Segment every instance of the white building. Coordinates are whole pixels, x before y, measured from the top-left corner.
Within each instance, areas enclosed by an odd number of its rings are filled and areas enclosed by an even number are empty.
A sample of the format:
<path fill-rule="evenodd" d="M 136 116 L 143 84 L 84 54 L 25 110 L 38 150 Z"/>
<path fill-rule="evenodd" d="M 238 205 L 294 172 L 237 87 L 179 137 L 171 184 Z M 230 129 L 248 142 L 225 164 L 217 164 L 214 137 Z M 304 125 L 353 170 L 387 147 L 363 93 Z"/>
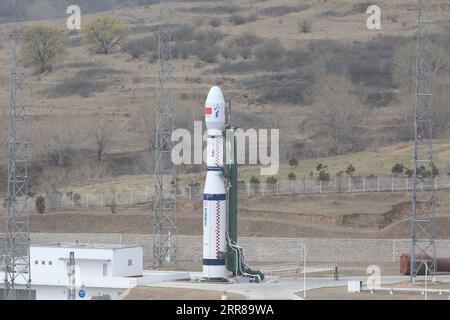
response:
<path fill-rule="evenodd" d="M 136 286 L 151 283 L 189 278 L 189 273 L 153 272 L 143 272 L 143 249 L 139 246 L 91 244 L 74 244 L 58 243 L 45 245 L 31 245 L 30 250 L 31 278 L 31 285 L 37 300 L 66 300 L 69 286 L 68 265 L 71 252 L 74 252 L 75 264 L 75 287 L 77 300 L 108 299 L 116 299 L 125 291 Z M 0 282 L 5 278 L 2 273 Z"/>
<path fill-rule="evenodd" d="M 36 290 L 36 300 L 42 300 L 67 299 L 68 277 L 68 264 L 70 252 L 74 252 L 75 260 L 75 281 L 77 289 L 77 299 L 91 299 L 95 297 L 108 296 L 112 299 L 116 298 L 125 290 L 136 286 L 139 278 L 143 278 L 143 248 L 138 246 L 78 244 L 65 244 L 60 243 L 48 245 L 32 245 L 30 249 L 31 276 L 33 289 Z M 80 297 L 80 291 L 85 293 L 85 297 Z"/>

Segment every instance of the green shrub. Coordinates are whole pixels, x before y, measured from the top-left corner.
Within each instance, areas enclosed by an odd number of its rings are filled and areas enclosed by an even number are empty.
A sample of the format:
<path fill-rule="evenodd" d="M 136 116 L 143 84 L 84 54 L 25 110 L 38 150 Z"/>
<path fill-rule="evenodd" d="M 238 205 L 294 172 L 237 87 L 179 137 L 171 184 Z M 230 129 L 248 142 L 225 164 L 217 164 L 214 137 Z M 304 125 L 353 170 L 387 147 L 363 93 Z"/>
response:
<path fill-rule="evenodd" d="M 352 164 L 349 164 L 346 169 L 345 172 L 347 175 L 352 176 L 353 176 L 353 175 L 356 171 L 356 170 Z"/>
<path fill-rule="evenodd" d="M 289 165 L 292 167 L 296 168 L 298 165 L 298 161 L 296 159 L 292 159 L 289 161 Z"/>
<path fill-rule="evenodd" d="M 200 188 L 201 186 L 200 182 L 194 181 L 195 180 L 190 180 L 188 184 L 189 190 L 191 193 L 191 195 L 195 195 L 200 194 Z"/>
<path fill-rule="evenodd" d="M 316 180 L 319 181 L 330 181 L 331 179 L 330 175 L 328 172 L 328 166 L 320 164 L 316 167 L 317 175 Z"/>
<path fill-rule="evenodd" d="M 275 192 L 277 191 L 277 187 L 278 179 L 272 176 L 266 179 L 266 183 L 267 189 L 268 191 Z"/>
<path fill-rule="evenodd" d="M 79 203 L 81 201 L 81 197 L 82 198 L 80 194 L 76 193 L 74 193 L 73 196 L 73 200 L 75 203 Z"/>
<path fill-rule="evenodd" d="M 253 176 L 250 179 L 250 184 L 254 194 L 258 194 L 260 190 L 260 187 L 261 183 L 259 179 L 257 177 Z"/>
<path fill-rule="evenodd" d="M 214 17 L 209 20 L 210 27 L 211 26 L 215 28 L 219 27 L 221 24 L 221 19 L 217 18 L 218 17 Z"/>
<path fill-rule="evenodd" d="M 403 164 L 396 163 L 392 168 L 391 171 L 394 175 L 394 176 L 403 175 L 407 169 Z"/>
<path fill-rule="evenodd" d="M 46 208 L 45 198 L 43 196 L 39 196 L 36 200 L 35 203 L 35 207 L 37 212 L 41 214 L 43 214 L 45 212 Z"/>
<path fill-rule="evenodd" d="M 296 176 L 294 172 L 290 172 L 288 175 L 289 182 L 290 181 L 296 181 Z"/>

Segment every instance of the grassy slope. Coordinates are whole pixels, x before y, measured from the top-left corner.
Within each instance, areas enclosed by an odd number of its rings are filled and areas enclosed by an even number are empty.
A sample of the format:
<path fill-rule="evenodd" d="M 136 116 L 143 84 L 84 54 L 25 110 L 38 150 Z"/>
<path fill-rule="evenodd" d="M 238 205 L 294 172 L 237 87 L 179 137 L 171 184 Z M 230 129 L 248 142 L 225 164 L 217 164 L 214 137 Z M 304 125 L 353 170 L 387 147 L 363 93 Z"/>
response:
<path fill-rule="evenodd" d="M 85 134 L 97 124 L 96 117 L 108 117 L 115 125 L 113 142 L 107 152 L 111 154 L 145 149 L 145 136 L 136 129 L 136 122 L 142 109 L 152 109 L 155 100 L 156 66 L 143 60 L 133 60 L 123 52 L 107 56 L 93 55 L 83 45 L 69 49 L 67 59 L 53 73 L 38 77 L 33 75 L 28 78 L 31 107 L 30 136 L 33 160 L 42 151 L 42 142 L 47 141 L 49 129 L 59 120 L 64 129 L 76 130 L 80 148 L 91 148 L 92 144 Z M 398 22 L 385 20 L 381 31 L 373 32 L 365 29 L 365 14 L 353 14 L 342 17 L 318 16 L 324 10 L 348 11 L 358 0 L 330 0 L 328 1 L 311 1 L 311 10 L 274 17 L 260 15 L 257 21 L 240 26 L 232 26 L 223 15 L 216 15 L 224 21 L 218 30 L 230 37 L 250 31 L 263 38 L 279 38 L 286 47 L 305 46 L 312 39 L 334 39 L 347 42 L 355 40 L 368 41 L 379 36 L 396 35 L 410 35 L 414 34 L 415 18 L 415 4 L 408 0 L 378 1 L 385 15 L 398 15 Z M 218 82 L 227 94 L 233 96 L 235 106 L 246 113 L 272 117 L 287 125 L 285 130 L 294 137 L 298 135 L 297 125 L 307 111 L 303 106 L 279 105 L 247 105 L 246 94 L 238 84 L 238 80 L 246 78 L 246 75 L 219 75 L 210 73 L 216 65 L 200 64 L 194 59 L 174 61 L 175 75 L 175 90 L 177 95 L 187 94 L 187 98 L 179 101 L 177 112 L 193 119 L 201 119 L 203 100 L 209 86 Z M 284 179 L 290 171 L 294 171 L 299 179 L 305 177 L 320 163 L 328 165 L 331 174 L 344 169 L 350 163 L 354 165 L 358 175 L 388 175 L 393 165 L 398 162 L 410 166 L 412 150 L 410 145 L 404 144 L 333 158 L 302 161 L 296 169 L 283 165 L 278 176 Z M 105 92 L 86 97 L 71 96 L 57 99 L 48 99 L 40 92 L 57 84 L 63 80 L 73 76 L 83 68 L 69 66 L 78 62 L 89 62 L 99 68 L 121 70 L 121 74 L 104 76 L 105 80 L 115 81 Z M 340 199 L 337 205 L 330 200 L 317 201 L 313 200 L 302 200 L 301 205 L 293 201 L 282 203 L 285 210 L 293 212 L 331 214 L 386 212 L 395 201 L 362 200 L 357 205 L 353 199 Z M 84 177 L 82 183 L 61 184 L 60 189 L 73 190 L 77 192 L 122 191 L 140 189 L 153 184 L 151 176 L 134 176 L 110 177 L 92 180 Z M 115 11 L 121 18 L 136 27 L 155 27 L 158 22 L 158 5 Z M 216 7 L 217 3 L 203 3 L 175 3 L 173 19 L 175 24 L 191 23 L 198 19 L 202 21 L 201 30 L 211 30 L 204 13 L 186 12 L 182 9 L 191 9 L 195 7 Z M 258 2 L 232 0 L 223 3 L 242 7 L 241 14 L 249 14 L 272 6 L 299 4 L 296 0 L 274 0 Z M 7 79 L 9 56 L 7 43 L 0 50 L 0 101 L 8 101 L 8 83 Z M 442 175 L 450 171 L 448 141 L 436 143 L 435 156 Z M 313 31 L 307 34 L 300 34 L 297 29 L 297 21 L 304 18 L 314 20 Z M 241 167 L 241 180 L 247 180 L 252 175 L 259 175 L 258 167 Z M 445 5 L 447 1 L 441 0 L 433 7 L 436 18 L 441 18 L 449 10 L 436 5 Z M 182 176 L 183 183 L 192 178 L 202 182 L 204 174 Z M 266 208 L 261 204 L 252 203 L 251 205 L 243 204 L 243 208 L 251 209 Z M 6 109 L 2 108 L 1 124 L 4 131 Z M 61 20 L 52 22 L 44 21 L 62 27 L 66 21 Z M 280 207 L 279 203 L 272 202 L 268 208 Z M 0 25 L 1 31 L 6 33 L 8 25 Z M 200 78 L 199 84 L 191 80 L 196 77 Z M 0 153 L 4 161 L 3 147 Z"/>
<path fill-rule="evenodd" d="M 329 167 L 329 171 L 332 176 L 341 170 L 344 170 L 350 163 L 355 167 L 357 176 L 390 176 L 392 167 L 397 163 L 401 163 L 408 167 L 412 167 L 412 144 L 401 144 L 370 151 L 366 151 L 353 154 L 330 158 L 321 158 L 314 160 L 310 160 L 300 161 L 297 168 L 293 168 L 288 165 L 281 165 L 279 173 L 276 175 L 282 180 L 287 180 L 287 176 L 290 172 L 294 172 L 298 179 L 310 179 L 309 174 L 311 171 L 315 171 L 317 165 L 321 163 Z M 64 189 L 71 190 L 82 193 L 96 193 L 101 192 L 143 190 L 147 186 L 153 186 L 153 177 L 148 175 L 141 176 L 124 176 L 116 178 L 107 178 L 80 184 L 68 186 Z M 441 175 L 445 175 L 450 172 L 450 143 L 446 141 L 437 141 L 434 146 L 434 155 L 436 163 Z M 248 182 L 250 177 L 254 175 L 265 181 L 265 177 L 260 176 L 260 166 L 240 166 L 240 179 Z M 191 180 L 195 180 L 203 183 L 205 173 L 191 174 L 180 175 L 180 184 L 185 185 Z"/>

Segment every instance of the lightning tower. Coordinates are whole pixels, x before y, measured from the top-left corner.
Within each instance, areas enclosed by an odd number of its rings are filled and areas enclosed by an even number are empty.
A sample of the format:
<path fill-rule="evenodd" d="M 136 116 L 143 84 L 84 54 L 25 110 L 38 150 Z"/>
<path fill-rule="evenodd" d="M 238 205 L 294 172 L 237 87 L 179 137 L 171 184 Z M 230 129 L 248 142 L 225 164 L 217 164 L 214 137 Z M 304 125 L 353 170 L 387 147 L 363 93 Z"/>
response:
<path fill-rule="evenodd" d="M 433 93 L 432 55 L 430 42 L 427 36 L 431 23 L 426 14 L 426 7 L 430 0 L 418 0 L 418 6 L 416 68 L 416 99 L 414 129 L 413 180 L 412 203 L 411 231 L 412 247 L 410 266 L 411 282 L 419 274 L 428 274 L 434 276 L 436 269 L 436 250 L 435 246 L 436 232 L 435 222 L 436 208 L 435 178 L 436 172 L 434 163 L 432 142 L 433 136 Z"/>
<path fill-rule="evenodd" d="M 67 300 L 76 300 L 76 289 L 75 268 L 75 264 L 76 266 L 75 259 L 75 254 L 74 252 L 70 252 L 69 256 L 69 260 L 67 264 L 68 285 L 67 294 Z"/>
<path fill-rule="evenodd" d="M 11 72 L 10 84 L 11 88 L 11 99 L 9 121 L 8 155 L 9 159 L 8 170 L 8 187 L 6 203 L 7 217 L 7 235 L 5 253 L 5 300 L 15 300 L 19 298 L 18 284 L 25 286 L 26 295 L 19 295 L 23 298 L 31 299 L 30 249 L 29 223 L 27 206 L 28 202 L 28 188 L 27 181 L 28 177 L 27 164 L 27 135 L 26 130 L 27 124 L 25 96 L 23 90 L 24 75 L 20 43 L 20 31 L 19 20 L 21 16 L 21 11 L 19 0 L 12 0 Z"/>
<path fill-rule="evenodd" d="M 171 153 L 173 146 L 171 136 L 174 129 L 173 109 L 171 97 L 170 86 L 172 82 L 172 63 L 171 40 L 171 30 L 169 22 L 169 12 L 167 0 L 161 0 L 161 5 L 160 12 L 161 18 L 159 34 L 158 65 L 158 74 L 156 128 L 155 157 L 155 177 L 156 181 L 154 201 L 154 223 L 153 227 L 154 241 L 154 248 L 153 252 L 154 266 L 161 267 L 164 262 L 174 262 L 178 268 L 179 247 L 178 240 L 177 193 L 176 167 L 171 160 Z"/>

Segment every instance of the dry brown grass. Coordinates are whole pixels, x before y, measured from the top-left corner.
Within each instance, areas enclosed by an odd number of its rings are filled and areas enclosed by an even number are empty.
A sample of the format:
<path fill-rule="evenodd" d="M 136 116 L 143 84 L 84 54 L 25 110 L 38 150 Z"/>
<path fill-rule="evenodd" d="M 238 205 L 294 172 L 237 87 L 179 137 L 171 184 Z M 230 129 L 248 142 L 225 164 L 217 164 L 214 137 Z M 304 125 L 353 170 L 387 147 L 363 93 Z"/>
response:
<path fill-rule="evenodd" d="M 240 199 L 239 220 L 239 235 L 250 237 L 283 237 L 300 238 L 304 237 L 321 238 L 409 238 L 410 223 L 409 218 L 410 203 L 409 195 L 400 193 L 396 194 L 366 194 L 306 196 L 273 197 Z M 55 211 L 49 210 L 44 214 L 32 213 L 30 217 L 32 232 L 81 233 L 114 233 L 147 234 L 151 233 L 153 221 L 153 209 L 151 204 L 131 207 L 118 207 L 116 214 L 112 214 L 110 208 L 86 208 L 82 206 L 71 209 Z M 179 233 L 186 235 L 202 235 L 202 200 L 179 202 Z M 437 226 L 437 235 L 440 240 L 450 238 L 450 203 L 447 191 L 442 191 L 437 194 L 439 199 Z M 4 214 L 0 218 L 0 228 L 4 227 Z"/>
<path fill-rule="evenodd" d="M 93 149 L 94 145 L 89 137 L 89 133 L 101 119 L 107 119 L 114 129 L 111 136 L 112 142 L 106 150 L 106 154 L 119 154 L 145 150 L 147 146 L 147 137 L 141 115 L 146 112 L 153 120 L 156 86 L 156 65 L 143 59 L 134 60 L 124 53 L 115 53 L 107 56 L 92 54 L 84 45 L 68 49 L 68 56 L 52 73 L 38 76 L 32 75 L 27 69 L 27 94 L 30 107 L 29 135 L 32 161 L 39 162 L 51 135 L 49 128 L 56 122 L 69 134 L 76 135 L 77 149 Z M 249 31 L 264 39 L 278 38 L 286 48 L 306 47 L 310 40 L 333 39 L 348 43 L 355 40 L 366 42 L 378 37 L 397 35 L 407 36 L 414 34 L 415 18 L 415 6 L 408 0 L 378 1 L 385 15 L 399 15 L 398 21 L 384 20 L 383 30 L 374 32 L 365 28 L 366 14 L 352 14 L 336 17 L 320 15 L 323 11 L 334 10 L 342 14 L 350 10 L 357 0 L 311 1 L 311 9 L 275 17 L 259 14 L 257 21 L 242 25 L 234 26 L 228 20 L 226 15 L 215 14 L 223 21 L 217 30 L 225 34 L 222 45 L 230 38 Z M 174 89 L 177 114 L 186 121 L 201 120 L 203 101 L 209 86 L 219 83 L 227 95 L 233 97 L 233 105 L 243 113 L 269 117 L 274 124 L 282 127 L 288 137 L 300 140 L 304 138 L 299 125 L 309 111 L 303 106 L 293 106 L 285 104 L 249 104 L 255 97 L 255 92 L 249 92 L 240 85 L 240 81 L 254 75 L 230 75 L 214 74 L 211 70 L 218 65 L 201 63 L 195 58 L 174 61 Z M 113 69 L 124 73 L 104 75 L 100 80 L 113 83 L 103 92 L 95 93 L 88 97 L 72 96 L 49 99 L 42 91 L 53 87 L 77 74 L 82 68 L 73 67 L 73 63 L 87 63 L 98 68 Z M 381 150 L 382 155 L 372 153 L 322 160 L 326 164 L 330 164 L 330 171 L 342 170 L 342 166 L 350 162 L 357 166 L 357 170 L 363 174 L 386 173 L 398 158 L 394 155 L 385 157 L 390 150 Z M 95 179 L 84 177 L 75 181 L 67 178 L 58 188 L 94 190 L 105 187 L 119 190 L 142 186 L 149 176 Z M 199 30 L 212 30 L 204 13 L 185 11 L 195 7 L 214 8 L 218 3 L 198 2 L 192 3 L 182 2 L 173 4 L 172 22 L 178 24 L 199 22 Z M 159 6 L 143 6 L 114 11 L 120 18 L 135 27 L 152 28 L 158 25 Z M 283 5 L 290 6 L 299 5 L 297 0 L 273 0 L 260 2 L 231 0 L 223 3 L 228 6 L 234 5 L 241 8 L 240 13 L 246 15 L 257 13 L 266 8 Z M 8 75 L 9 71 L 9 46 L 6 41 L 0 49 L 0 101 L 9 101 Z M 433 7 L 434 17 L 443 20 L 448 12 L 447 1 L 438 0 Z M 313 21 L 312 33 L 298 33 L 297 23 L 301 18 Z M 307 175 L 317 161 L 304 162 L 295 172 L 299 178 Z M 0 141 L 5 141 L 7 109 L 2 107 Z M 32 22 L 56 25 L 63 29 L 65 20 Z M 242 171 L 242 177 L 246 179 L 257 171 L 249 168 Z M 0 32 L 7 34 L 10 25 L 4 24 L 0 26 Z M 0 162 L 5 162 L 5 147 L 0 149 Z M 284 166 L 279 176 L 285 176 L 292 170 Z M 407 162 L 410 154 L 405 152 L 400 159 Z M 447 168 L 446 155 L 442 159 L 443 167 Z M 83 17 L 88 20 L 90 14 Z"/>

